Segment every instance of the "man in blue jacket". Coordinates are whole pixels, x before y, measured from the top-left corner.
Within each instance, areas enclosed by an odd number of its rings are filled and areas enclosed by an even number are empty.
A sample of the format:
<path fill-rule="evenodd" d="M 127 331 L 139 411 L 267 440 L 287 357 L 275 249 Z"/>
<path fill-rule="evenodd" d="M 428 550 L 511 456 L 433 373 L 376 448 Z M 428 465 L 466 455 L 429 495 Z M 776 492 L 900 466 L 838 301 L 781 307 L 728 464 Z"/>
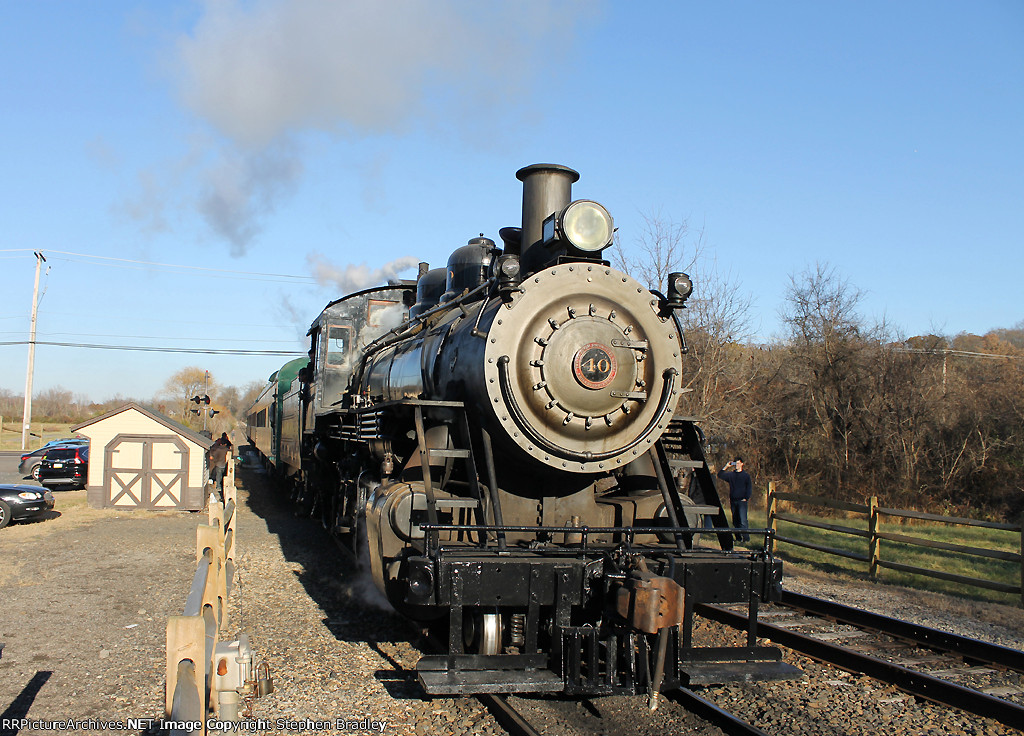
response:
<path fill-rule="evenodd" d="M 743 470 L 743 462 L 741 457 L 737 456 L 733 461 L 729 463 L 718 472 L 718 477 L 729 484 L 733 524 L 735 528 L 748 529 L 748 503 L 752 495 L 752 482 L 748 473 Z M 749 534 L 736 534 L 736 540 L 749 541 Z"/>

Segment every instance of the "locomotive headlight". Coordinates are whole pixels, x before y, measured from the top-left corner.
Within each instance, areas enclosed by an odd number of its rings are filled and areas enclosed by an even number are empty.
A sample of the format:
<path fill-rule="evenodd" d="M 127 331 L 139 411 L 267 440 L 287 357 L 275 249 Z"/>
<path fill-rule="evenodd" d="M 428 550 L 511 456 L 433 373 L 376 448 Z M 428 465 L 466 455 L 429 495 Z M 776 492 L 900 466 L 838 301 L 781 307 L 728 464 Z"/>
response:
<path fill-rule="evenodd" d="M 613 220 L 610 214 L 601 204 L 588 200 L 578 200 L 570 204 L 560 212 L 550 216 L 543 222 L 542 239 L 544 244 L 549 245 L 557 241 L 564 241 L 581 252 L 599 252 L 611 243 L 614 230 Z"/>
<path fill-rule="evenodd" d="M 561 218 L 561 228 L 565 238 L 577 249 L 588 252 L 599 251 L 608 246 L 612 240 L 613 226 L 612 217 L 605 208 L 596 202 L 581 200 L 569 205 L 563 212 Z"/>

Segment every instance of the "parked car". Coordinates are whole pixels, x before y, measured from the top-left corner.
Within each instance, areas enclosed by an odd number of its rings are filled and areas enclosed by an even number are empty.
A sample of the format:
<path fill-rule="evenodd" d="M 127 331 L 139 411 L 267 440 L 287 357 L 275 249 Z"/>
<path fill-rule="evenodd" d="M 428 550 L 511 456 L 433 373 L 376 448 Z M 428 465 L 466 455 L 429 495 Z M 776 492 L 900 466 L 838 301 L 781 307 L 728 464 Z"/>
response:
<path fill-rule="evenodd" d="M 39 469 L 38 480 L 44 486 L 69 486 L 77 488 L 83 488 L 87 485 L 89 450 L 89 444 L 58 446 L 48 449 L 43 456 Z"/>
<path fill-rule="evenodd" d="M 38 480 L 38 469 L 46 450 L 56 446 L 74 444 L 88 444 L 90 440 L 83 438 L 66 438 L 49 441 L 40 448 L 31 452 L 22 454 L 18 471 L 25 477 L 31 476 L 33 480 Z"/>
<path fill-rule="evenodd" d="M 54 495 L 48 490 L 43 490 L 36 486 L 13 484 L 0 485 L 0 528 L 6 527 L 12 520 L 29 519 L 43 515 L 54 507 Z"/>

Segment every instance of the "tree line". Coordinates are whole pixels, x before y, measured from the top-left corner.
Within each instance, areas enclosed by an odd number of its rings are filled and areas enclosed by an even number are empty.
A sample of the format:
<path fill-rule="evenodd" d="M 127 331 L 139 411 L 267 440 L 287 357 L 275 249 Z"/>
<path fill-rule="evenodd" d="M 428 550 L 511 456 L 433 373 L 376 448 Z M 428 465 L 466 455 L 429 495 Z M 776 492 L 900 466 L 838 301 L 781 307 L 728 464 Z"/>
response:
<path fill-rule="evenodd" d="M 117 396 L 98 403 L 59 386 L 41 391 L 32 397 L 32 422 L 68 423 L 77 424 L 99 416 L 132 402 L 165 415 L 177 422 L 194 430 L 203 429 L 203 416 L 190 410 L 200 408 L 190 400 L 194 396 L 209 393 L 212 404 L 202 406 L 202 410 L 217 409 L 219 416 L 215 415 L 218 431 L 225 431 L 243 415 L 265 385 L 264 381 L 254 380 L 242 386 L 220 385 L 212 376 L 208 378 L 205 370 L 197 367 L 185 367 L 168 378 L 160 392 L 153 397 L 143 399 Z M 24 406 L 24 394 L 17 394 L 10 390 L 0 388 L 0 417 L 20 423 Z"/>
<path fill-rule="evenodd" d="M 1024 322 L 984 334 L 904 336 L 892 324 L 870 322 L 860 312 L 864 294 L 828 264 L 817 264 L 791 276 L 781 313 L 784 334 L 765 343 L 749 340 L 750 300 L 706 255 L 704 232 L 690 233 L 689 222 L 675 223 L 652 215 L 634 248 L 616 247 L 617 263 L 656 289 L 672 270 L 688 270 L 695 275 L 695 293 L 680 314 L 689 349 L 684 366 L 686 390 L 677 412 L 698 418 L 717 462 L 740 453 L 762 487 L 770 480 L 782 481 L 788 489 L 856 501 L 875 494 L 885 506 L 923 509 L 957 515 L 1019 520 L 1024 504 Z"/>

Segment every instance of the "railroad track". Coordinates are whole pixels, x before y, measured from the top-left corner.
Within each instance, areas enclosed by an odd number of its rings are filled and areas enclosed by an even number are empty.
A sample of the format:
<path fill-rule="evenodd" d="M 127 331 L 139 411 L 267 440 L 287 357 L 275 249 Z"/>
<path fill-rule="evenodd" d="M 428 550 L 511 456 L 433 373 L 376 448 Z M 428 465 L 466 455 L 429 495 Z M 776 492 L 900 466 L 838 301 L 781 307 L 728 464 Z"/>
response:
<path fill-rule="evenodd" d="M 758 635 L 820 661 L 888 683 L 908 693 L 948 706 L 993 719 L 1013 728 L 1024 729 L 1024 704 L 954 682 L 966 676 L 987 675 L 1007 670 L 1024 673 L 1024 653 L 1006 648 L 807 596 L 786 592 L 779 607 L 763 610 L 759 616 Z M 703 617 L 741 629 L 748 625 L 745 613 L 718 606 L 700 605 L 696 612 Z M 1009 697 L 1024 695 L 1016 684 L 993 690 Z"/>
<path fill-rule="evenodd" d="M 471 696 L 482 704 L 504 730 L 512 736 L 542 736 L 547 733 L 559 733 L 559 728 L 545 728 L 538 721 L 548 721 L 553 712 L 559 720 L 575 724 L 583 732 L 605 733 L 607 726 L 606 713 L 598 712 L 608 703 L 617 703 L 606 710 L 616 710 L 621 719 L 621 711 L 630 711 L 629 717 L 642 718 L 649 715 L 647 698 L 643 696 L 608 696 L 582 700 L 577 697 L 550 695 L 537 699 L 512 694 L 508 695 L 495 693 Z M 669 718 L 679 722 L 678 732 L 692 731 L 693 723 L 682 723 L 684 719 L 697 718 L 717 727 L 730 736 L 768 736 L 764 731 L 732 714 L 689 689 L 682 688 L 661 694 L 662 710 L 678 708 Z M 430 653 L 440 653 L 441 647 L 435 638 L 427 636 L 420 649 Z M 549 711 L 541 715 L 540 710 Z"/>
<path fill-rule="evenodd" d="M 730 713 L 688 689 L 664 692 L 657 713 L 652 713 L 648 708 L 648 699 L 642 696 L 603 696 L 591 698 L 546 695 L 538 697 L 518 695 L 502 696 L 500 707 L 510 709 L 529 729 L 520 731 L 523 724 L 516 722 L 510 724 L 479 695 L 499 724 L 514 736 L 535 736 L 539 734 L 563 734 L 567 732 L 581 734 L 691 733 L 701 729 L 704 724 L 713 725 L 729 736 L 768 736 L 766 732 Z M 649 720 L 655 718 L 658 725 L 653 727 Z"/>

